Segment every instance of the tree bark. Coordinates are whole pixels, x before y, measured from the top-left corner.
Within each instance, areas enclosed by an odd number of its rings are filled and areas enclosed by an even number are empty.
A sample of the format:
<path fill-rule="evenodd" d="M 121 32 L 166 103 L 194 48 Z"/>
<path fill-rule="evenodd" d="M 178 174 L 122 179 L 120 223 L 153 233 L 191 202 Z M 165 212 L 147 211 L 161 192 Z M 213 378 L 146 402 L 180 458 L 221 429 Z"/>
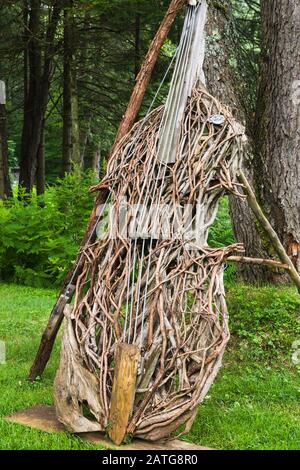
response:
<path fill-rule="evenodd" d="M 21 142 L 20 169 L 20 178 L 19 182 L 20 186 L 26 190 L 26 193 L 30 193 L 35 180 L 35 176 L 37 160 L 37 154 L 40 141 L 41 123 L 39 118 L 41 113 L 41 104 L 38 99 L 41 79 L 41 70 L 42 66 L 41 61 L 40 30 L 41 4 L 41 0 L 30 0 L 29 4 L 30 8 L 28 25 L 26 26 L 28 38 L 27 46 L 27 50 L 24 54 L 28 56 L 28 65 L 29 71 L 28 75 L 24 72 L 24 117 Z"/>
<path fill-rule="evenodd" d="M 61 11 L 60 0 L 54 1 L 53 4 L 49 21 L 44 39 L 45 44 L 43 60 L 42 58 L 41 35 L 41 0 L 30 0 L 29 22 L 27 28 L 29 37 L 27 46 L 28 54 L 28 65 L 29 69 L 28 78 L 28 85 L 26 70 L 24 73 L 24 118 L 21 142 L 20 169 L 20 174 L 19 185 L 30 193 L 35 182 L 38 156 L 41 141 L 49 90 L 54 50 L 54 43 L 55 35 Z"/>
<path fill-rule="evenodd" d="M 63 154 L 62 177 L 66 173 L 70 173 L 75 164 L 81 166 L 81 158 L 79 140 L 78 107 L 77 84 L 76 76 L 75 51 L 74 16 L 74 4 L 73 0 L 69 0 L 65 5 L 64 14 L 64 76 L 63 99 Z"/>
<path fill-rule="evenodd" d="M 91 135 L 91 118 L 89 118 L 89 122 L 82 148 L 82 153 L 81 157 L 84 170 L 93 170 L 95 175 L 96 179 L 100 179 L 101 163 L 102 158 L 101 151 L 101 147 L 100 143 L 94 140 Z"/>
<path fill-rule="evenodd" d="M 254 185 L 254 177 L 252 167 L 254 163 L 253 158 L 252 141 L 251 137 L 252 131 L 249 127 L 249 122 L 239 101 L 238 94 L 235 87 L 235 82 L 230 64 L 230 60 L 233 49 L 229 19 L 231 18 L 230 1 L 224 0 L 222 4 L 222 8 L 212 2 L 208 10 L 208 18 L 206 26 L 206 53 L 204 67 L 208 90 L 223 103 L 229 105 L 233 113 L 242 122 L 247 123 L 247 133 L 250 137 L 248 149 L 243 166 L 243 170 L 247 176 L 248 180 Z M 259 230 L 252 212 L 249 207 L 248 203 L 235 197 L 230 197 L 230 211 L 232 224 L 235 238 L 238 243 L 242 243 L 245 248 L 245 256 L 249 256 L 257 258 L 265 258 L 269 256 L 264 248 Z M 242 264 L 237 266 L 237 273 L 239 278 L 246 282 L 255 283 L 270 280 L 270 270 L 263 266 L 258 266 L 250 264 Z"/>
<path fill-rule="evenodd" d="M 271 223 L 292 260 L 299 272 L 300 266 L 300 164 L 299 156 L 300 136 L 300 26 L 300 0 L 261 0 L 262 37 L 262 59 L 261 78 L 258 96 L 256 146 L 257 161 L 255 167 L 255 173 L 260 199 Z"/>
<path fill-rule="evenodd" d="M 12 193 L 9 176 L 8 159 L 7 131 L 6 128 L 6 111 L 5 104 L 6 100 L 5 93 L 5 84 L 1 80 L 0 85 L 0 200 L 11 196 Z"/>
<path fill-rule="evenodd" d="M 45 151 L 44 130 L 44 123 L 43 123 L 41 132 L 39 148 L 38 147 L 37 161 L 36 182 L 37 195 L 41 195 L 44 194 L 45 190 Z"/>
<path fill-rule="evenodd" d="M 28 47 L 30 36 L 28 25 L 29 23 L 29 9 L 28 0 L 23 0 L 23 23 L 24 27 L 23 34 L 23 94 L 24 104 L 26 103 L 28 91 L 28 87 L 29 77 L 28 78 L 29 66 Z"/>

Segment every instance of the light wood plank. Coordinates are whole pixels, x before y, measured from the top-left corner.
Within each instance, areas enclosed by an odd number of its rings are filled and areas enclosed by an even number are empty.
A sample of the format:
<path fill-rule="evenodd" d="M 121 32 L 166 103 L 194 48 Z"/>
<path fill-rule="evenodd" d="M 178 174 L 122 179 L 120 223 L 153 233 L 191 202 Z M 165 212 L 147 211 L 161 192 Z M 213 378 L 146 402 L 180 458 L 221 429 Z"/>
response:
<path fill-rule="evenodd" d="M 139 349 L 136 346 L 122 343 L 117 346 L 116 357 L 115 375 L 114 376 L 109 421 L 110 419 L 108 435 L 116 445 L 120 445 L 123 441 L 126 434 L 129 419 L 133 409 L 137 375 L 137 370 L 140 357 Z"/>

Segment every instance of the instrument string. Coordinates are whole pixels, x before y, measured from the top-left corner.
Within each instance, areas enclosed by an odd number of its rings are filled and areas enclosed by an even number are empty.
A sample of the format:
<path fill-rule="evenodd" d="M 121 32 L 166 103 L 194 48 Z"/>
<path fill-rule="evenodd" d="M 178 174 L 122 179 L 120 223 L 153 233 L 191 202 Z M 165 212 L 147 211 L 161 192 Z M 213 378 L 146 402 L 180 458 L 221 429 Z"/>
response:
<path fill-rule="evenodd" d="M 174 92 L 177 99 L 176 104 L 178 104 L 178 95 L 180 95 L 180 91 L 184 85 L 186 71 L 188 63 L 190 48 L 192 42 L 194 22 L 195 22 L 195 15 L 197 8 L 189 7 L 188 13 L 186 18 L 182 36 L 179 47 L 176 65 L 173 75 L 167 102 L 174 99 Z M 158 193 L 156 212 L 153 221 L 155 231 L 160 208 L 160 202 L 162 197 L 168 165 L 160 158 L 154 188 L 148 184 L 143 206 L 142 212 L 148 204 L 151 190 L 152 196 L 156 194 L 159 182 L 161 181 L 160 191 Z M 143 295 L 143 302 L 141 320 L 140 349 L 142 347 L 147 294 L 149 285 L 149 279 L 152 253 L 155 236 L 152 235 L 152 226 L 150 232 L 150 242 L 148 252 L 148 261 L 145 273 L 146 278 L 145 285 L 145 292 Z M 138 274 L 138 278 L 136 286 L 136 298 L 135 321 L 133 342 L 136 341 L 137 328 L 139 319 L 138 314 L 141 295 L 141 289 L 142 271 L 145 255 L 145 247 L 146 239 L 143 237 L 141 252 Z M 166 113 L 162 120 L 162 126 L 165 125 L 169 116 L 170 110 L 166 103 Z M 130 295 L 132 295 L 131 306 L 131 321 L 132 323 L 133 305 L 133 287 Z M 135 240 L 135 257 L 136 255 L 137 237 Z M 178 106 L 176 106 L 176 117 L 178 116 Z M 157 136 L 161 135 L 162 127 L 161 127 Z M 129 341 L 130 337 L 131 328 L 129 328 Z M 144 218 L 141 216 L 141 224 Z M 163 173 L 160 172 L 163 167 Z"/>

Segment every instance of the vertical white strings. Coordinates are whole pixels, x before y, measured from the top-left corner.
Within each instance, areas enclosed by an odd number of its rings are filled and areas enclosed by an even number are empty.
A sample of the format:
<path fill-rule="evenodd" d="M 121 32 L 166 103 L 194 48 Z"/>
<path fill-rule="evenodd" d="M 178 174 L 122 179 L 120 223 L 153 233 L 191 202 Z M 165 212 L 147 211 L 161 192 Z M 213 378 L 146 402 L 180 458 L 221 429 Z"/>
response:
<path fill-rule="evenodd" d="M 130 293 L 130 288 L 131 268 L 133 264 L 133 282 L 134 280 L 134 264 L 131 259 L 132 243 L 132 239 L 128 233 L 129 237 L 128 260 L 128 274 L 129 272 L 128 279 L 127 290 L 126 307 L 125 322 L 123 332 L 123 338 L 126 342 L 126 334 L 128 322 L 129 301 Z M 174 62 L 178 55 L 179 47 L 176 50 L 174 55 L 170 63 L 160 84 L 150 105 L 144 118 L 144 122 L 146 122 L 146 118 L 152 110 L 155 102 L 160 91 L 167 77 Z M 149 171 L 150 167 L 153 171 L 154 166 L 153 165 L 148 168 L 148 173 L 146 173 L 141 193 L 138 204 L 140 204 L 142 197 L 143 192 L 145 188 L 147 181 L 149 175 Z M 143 124 L 142 122 L 138 135 L 140 135 L 143 129 Z M 134 143 L 133 142 L 128 152 L 134 150 Z M 135 242 L 135 247 L 134 252 L 136 249 L 136 239 Z"/>
<path fill-rule="evenodd" d="M 175 83 L 184 83 L 189 57 L 189 53 L 193 35 L 193 28 L 195 20 L 195 14 L 197 9 L 193 7 L 189 7 L 184 26 L 183 32 L 178 50 L 178 56 L 171 84 L 170 94 L 174 94 L 174 89 Z M 134 259 L 133 263 L 130 312 L 130 321 L 128 335 L 128 342 L 131 340 L 131 334 L 133 317 L 134 293 L 136 298 L 135 321 L 134 332 L 132 340 L 135 342 L 138 322 L 138 313 L 140 301 L 142 274 L 145 250 L 145 238 L 143 239 L 140 258 L 136 287 L 134 290 L 134 280 L 136 260 L 137 250 L 137 238 L 135 238 L 134 249 Z M 156 194 L 159 182 L 161 180 L 161 186 L 158 196 L 157 207 L 154 219 L 154 227 L 155 229 L 159 208 L 159 203 L 162 196 L 167 168 L 167 166 L 160 158 L 154 187 L 148 184 L 147 190 L 143 200 L 142 215 L 150 199 L 150 194 Z M 145 272 L 146 278 L 146 282 L 145 286 L 146 290 L 144 297 L 141 322 L 141 343 L 142 343 L 148 284 L 150 270 L 152 249 L 154 239 L 151 233 L 147 267 Z M 161 127 L 157 135 L 161 135 Z M 166 121 L 163 118 L 161 126 Z M 155 171 L 154 165 L 151 174 Z M 143 221 L 143 216 L 141 215 L 140 220 Z M 164 171 L 161 173 L 162 166 Z M 148 181 L 145 179 L 144 184 Z"/>

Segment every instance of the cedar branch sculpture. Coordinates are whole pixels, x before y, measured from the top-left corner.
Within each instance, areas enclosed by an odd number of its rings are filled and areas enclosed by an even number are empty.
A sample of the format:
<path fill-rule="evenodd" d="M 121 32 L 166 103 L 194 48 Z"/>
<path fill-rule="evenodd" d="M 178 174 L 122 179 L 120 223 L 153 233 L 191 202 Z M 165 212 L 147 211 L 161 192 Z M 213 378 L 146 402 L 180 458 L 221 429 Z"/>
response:
<path fill-rule="evenodd" d="M 122 210 L 138 206 L 149 209 L 159 203 L 159 207 L 168 207 L 169 231 L 166 235 L 165 216 L 163 212 L 155 217 L 156 226 L 143 214 L 136 218 L 134 229 L 130 214 L 120 228 L 113 219 L 106 232 L 84 251 L 85 260 L 83 269 L 76 285 L 74 305 L 67 310 L 60 367 L 55 382 L 55 402 L 59 419 L 72 431 L 113 430 L 110 435 L 119 444 L 127 433 L 150 440 L 156 440 L 170 436 L 180 425 L 185 424 L 185 432 L 190 428 L 198 406 L 204 398 L 221 364 L 222 356 L 229 338 L 228 320 L 223 283 L 223 267 L 226 260 L 233 252 L 242 251 L 242 246 L 236 245 L 220 248 L 207 247 L 208 230 L 216 215 L 219 198 L 227 192 L 240 196 L 237 174 L 242 154 L 244 131 L 234 120 L 228 111 L 199 85 L 194 88 L 187 106 L 181 128 L 177 158 L 175 164 L 166 164 L 157 159 L 158 137 L 163 108 L 156 109 L 146 118 L 135 125 L 130 133 L 126 136 L 109 164 L 106 177 L 94 190 L 109 189 L 111 196 L 111 212 L 118 215 L 117 220 L 122 219 Z M 121 432 L 111 413 L 115 375 L 118 364 L 117 358 L 125 344 L 130 345 L 138 365 L 133 376 L 135 385 L 130 409 Z M 187 206 L 192 207 L 192 217 L 188 225 L 183 217 L 178 216 L 178 207 Z M 213 115 L 224 117 L 222 124 L 214 124 Z M 87 405 L 90 414 L 85 416 L 83 404 Z M 140 228 L 144 235 L 137 234 Z"/>
<path fill-rule="evenodd" d="M 55 404 L 58 417 L 71 432 L 106 431 L 116 444 L 120 444 L 128 434 L 150 440 L 168 438 L 183 424 L 185 433 L 190 429 L 198 407 L 205 397 L 219 369 L 229 336 L 228 319 L 223 281 L 224 262 L 228 261 L 257 263 L 287 270 L 295 283 L 300 287 L 300 278 L 277 237 L 258 205 L 254 194 L 240 169 L 245 138 L 244 128 L 235 121 L 229 111 L 208 93 L 203 85 L 204 31 L 207 0 L 188 0 L 188 8 L 166 105 L 151 112 L 131 129 L 114 147 L 105 178 L 91 190 L 98 192 L 97 201 L 76 269 L 72 273 L 50 318 L 31 376 L 43 368 L 49 356 L 61 318 L 64 304 L 65 323 L 60 362 L 54 385 Z M 243 258 L 243 247 L 239 244 L 221 248 L 210 248 L 207 243 L 209 229 L 215 219 L 219 200 L 225 193 L 246 198 L 273 244 L 281 261 Z M 159 37 L 146 75 L 137 86 L 138 96 L 134 95 L 119 131 L 119 138 L 133 123 L 132 109 L 138 107 L 144 90 L 140 85 L 147 83 L 163 37 Z M 164 35 L 174 17 L 175 10 L 169 9 L 166 28 L 159 31 Z M 179 9 L 183 2 L 177 0 L 170 3 Z M 74 305 L 66 304 L 74 292 Z"/>

